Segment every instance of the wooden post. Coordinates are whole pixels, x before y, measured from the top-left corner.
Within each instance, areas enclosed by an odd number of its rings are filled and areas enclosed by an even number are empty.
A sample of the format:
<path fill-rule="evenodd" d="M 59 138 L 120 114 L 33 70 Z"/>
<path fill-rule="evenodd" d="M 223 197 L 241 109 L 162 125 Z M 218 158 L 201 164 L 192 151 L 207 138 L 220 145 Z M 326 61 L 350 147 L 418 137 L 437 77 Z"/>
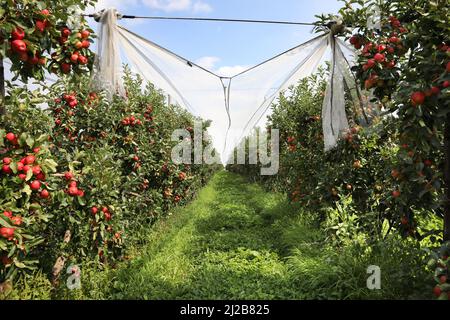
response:
<path fill-rule="evenodd" d="M 3 58 L 0 54 L 0 116 L 4 115 L 5 113 L 5 105 L 4 101 L 5 97 L 5 77 L 3 61 Z"/>
<path fill-rule="evenodd" d="M 444 135 L 444 147 L 445 165 L 444 169 L 445 189 L 445 194 L 444 215 L 444 223 L 443 238 L 444 242 L 446 241 L 450 241 L 450 114 L 448 114 L 446 118 L 445 128 Z"/>

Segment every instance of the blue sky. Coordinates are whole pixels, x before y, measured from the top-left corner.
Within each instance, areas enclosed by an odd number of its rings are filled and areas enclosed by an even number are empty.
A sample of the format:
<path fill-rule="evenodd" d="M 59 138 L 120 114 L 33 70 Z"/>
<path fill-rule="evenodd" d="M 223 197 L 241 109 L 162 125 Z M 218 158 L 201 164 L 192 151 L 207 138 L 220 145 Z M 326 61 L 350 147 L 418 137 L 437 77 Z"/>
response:
<path fill-rule="evenodd" d="M 261 62 L 303 42 L 313 37 L 312 27 L 304 26 L 292 26 L 232 23 L 168 21 L 134 20 L 122 20 L 120 24 L 133 31 L 175 52 L 212 70 L 231 74 Z M 141 15 L 157 15 L 179 17 L 179 16 L 248 19 L 279 20 L 310 22 L 316 21 L 314 15 L 324 13 L 335 13 L 344 5 L 337 0 L 183 0 L 100 0 L 95 10 L 110 7 L 116 7 L 122 14 Z M 96 22 L 91 22 L 95 30 Z"/>

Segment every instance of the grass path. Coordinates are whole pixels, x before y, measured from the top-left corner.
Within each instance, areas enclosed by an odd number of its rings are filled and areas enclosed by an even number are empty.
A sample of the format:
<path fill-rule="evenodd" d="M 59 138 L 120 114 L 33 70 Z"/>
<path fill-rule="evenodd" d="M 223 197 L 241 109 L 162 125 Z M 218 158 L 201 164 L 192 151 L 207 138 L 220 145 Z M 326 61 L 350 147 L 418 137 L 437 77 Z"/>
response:
<path fill-rule="evenodd" d="M 290 251 L 289 243 L 300 241 L 314 240 L 315 234 L 303 225 L 292 226 L 288 214 L 293 210 L 281 195 L 266 193 L 258 186 L 246 183 L 241 177 L 222 171 L 214 177 L 207 187 L 203 189 L 196 200 L 192 203 L 156 225 L 150 235 L 149 243 L 142 252 L 126 266 L 118 270 L 114 278 L 114 297 L 130 299 L 258 299 L 301 298 L 293 285 L 287 257 Z M 299 226 L 305 229 L 299 231 Z"/>
<path fill-rule="evenodd" d="M 335 248 L 326 245 L 325 234 L 316 226 L 311 225 L 312 218 L 305 212 L 290 205 L 282 195 L 266 192 L 258 185 L 248 183 L 240 176 L 226 172 L 219 172 L 188 207 L 178 209 L 170 216 L 161 220 L 149 230 L 147 243 L 132 252 L 130 261 L 121 264 L 118 269 L 109 271 L 106 278 L 93 279 L 89 297 L 94 297 L 96 292 L 106 299 L 331 299 L 400 298 L 415 292 L 408 273 L 402 274 L 397 270 L 410 270 L 415 261 L 405 262 L 398 259 L 384 242 L 376 254 L 372 254 L 363 247 L 356 250 L 352 247 L 338 252 Z M 366 289 L 367 267 L 372 264 L 381 265 L 383 270 L 383 290 L 371 291 Z"/>

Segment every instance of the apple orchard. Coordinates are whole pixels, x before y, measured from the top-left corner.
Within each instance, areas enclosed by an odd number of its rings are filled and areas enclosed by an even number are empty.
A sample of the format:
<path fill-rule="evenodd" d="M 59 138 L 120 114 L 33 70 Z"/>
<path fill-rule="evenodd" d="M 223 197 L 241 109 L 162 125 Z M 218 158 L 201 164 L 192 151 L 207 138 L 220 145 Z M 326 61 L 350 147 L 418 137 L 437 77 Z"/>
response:
<path fill-rule="evenodd" d="M 0 58 L 12 61 L 11 71 L 20 81 L 44 80 L 47 72 L 60 78 L 55 84 L 42 90 L 31 91 L 25 87 L 4 80 L 3 63 L 0 75 L 1 104 L 0 109 L 0 288 L 17 285 L 22 280 L 41 271 L 55 289 L 64 291 L 67 266 L 87 260 L 101 270 L 128 259 L 129 250 L 142 241 L 137 235 L 177 207 L 188 204 L 221 166 L 175 164 L 171 161 L 172 131 L 185 128 L 193 134 L 195 117 L 177 106 L 167 105 L 164 95 L 151 84 L 146 84 L 125 67 L 126 98 L 115 96 L 110 101 L 106 93 L 90 86 L 95 57 L 90 48 L 96 36 L 83 18 L 73 22 L 67 8 L 84 10 L 96 1 L 64 0 L 46 1 L 6 0 L 0 7 Z M 381 111 L 370 119 L 371 126 L 360 124 L 362 114 L 348 98 L 346 109 L 351 125 L 334 150 L 324 153 L 320 112 L 329 72 L 325 69 L 302 81 L 289 97 L 281 97 L 274 105 L 267 127 L 280 130 L 280 173 L 275 176 L 259 176 L 260 168 L 248 165 L 229 165 L 227 169 L 264 184 L 267 188 L 286 193 L 292 204 L 308 208 L 328 234 L 331 245 L 341 249 L 349 241 L 365 239 L 364 245 L 369 247 L 391 235 L 430 249 L 432 257 L 430 264 L 417 265 L 417 269 L 426 269 L 431 280 L 437 282 L 429 289 L 440 299 L 450 299 L 449 266 L 450 242 L 450 112 L 449 103 L 450 69 L 449 10 L 447 1 L 396 0 L 383 2 L 368 0 L 348 0 L 340 12 L 346 28 L 342 35 L 357 52 L 357 62 L 352 71 L 362 91 L 371 93 L 370 108 Z M 342 227 L 343 219 L 332 214 L 343 208 L 354 215 L 359 224 L 347 227 L 346 232 L 335 232 Z M 380 31 L 364 27 L 376 4 L 380 5 L 382 16 Z M 318 26 L 334 20 L 334 16 L 320 16 Z"/>

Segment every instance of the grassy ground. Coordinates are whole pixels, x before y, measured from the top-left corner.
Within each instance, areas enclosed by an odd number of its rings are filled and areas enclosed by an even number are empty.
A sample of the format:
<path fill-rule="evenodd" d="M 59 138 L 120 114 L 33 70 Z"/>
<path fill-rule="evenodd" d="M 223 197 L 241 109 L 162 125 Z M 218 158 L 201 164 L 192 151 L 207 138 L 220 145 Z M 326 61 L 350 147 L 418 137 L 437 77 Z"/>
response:
<path fill-rule="evenodd" d="M 387 242 L 378 247 L 371 248 L 351 247 L 337 250 L 327 246 L 324 233 L 310 222 L 314 220 L 299 208 L 292 207 L 281 195 L 266 192 L 259 186 L 247 183 L 241 177 L 225 172 L 218 173 L 194 202 L 153 226 L 149 232 L 147 244 L 131 253 L 132 258 L 129 262 L 121 264 L 118 269 L 100 273 L 96 272 L 86 273 L 82 298 L 131 299 L 318 299 L 417 298 L 427 285 L 425 275 L 417 271 L 416 254 L 404 254 L 396 242 L 391 244 Z M 382 290 L 371 291 L 366 288 L 367 267 L 373 264 L 382 266 Z"/>

